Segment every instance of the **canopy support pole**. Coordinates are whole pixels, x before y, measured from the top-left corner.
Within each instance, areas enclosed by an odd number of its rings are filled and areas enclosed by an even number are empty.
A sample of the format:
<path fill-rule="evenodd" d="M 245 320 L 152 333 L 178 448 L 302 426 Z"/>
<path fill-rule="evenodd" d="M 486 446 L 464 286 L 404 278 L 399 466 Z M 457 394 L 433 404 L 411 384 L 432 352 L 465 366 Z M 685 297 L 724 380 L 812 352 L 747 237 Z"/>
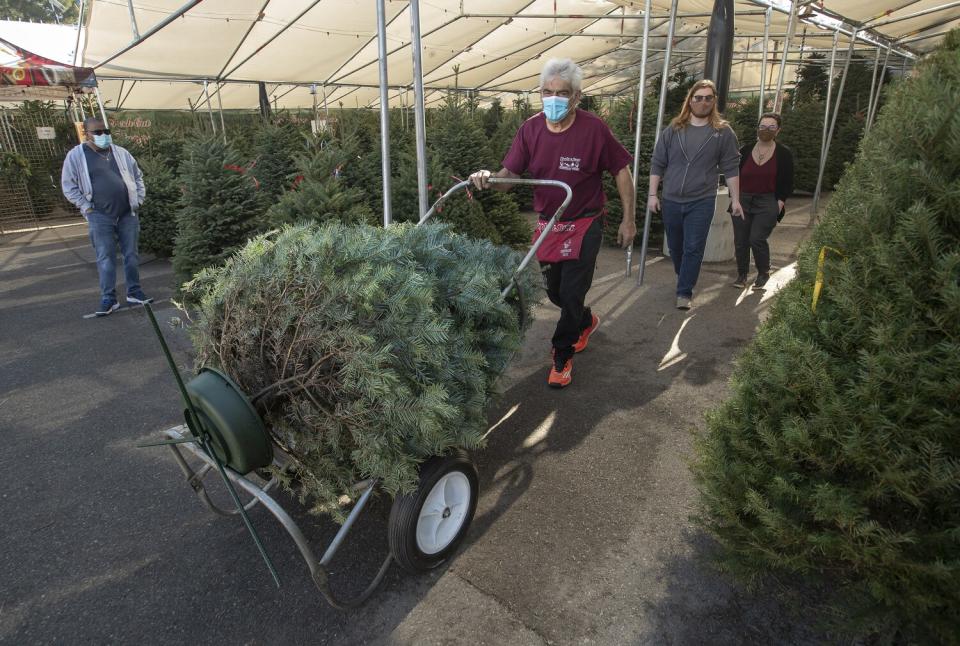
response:
<path fill-rule="evenodd" d="M 832 112 L 830 127 L 827 135 L 825 148 L 821 157 L 817 183 L 811 208 L 811 216 L 816 216 L 822 185 L 825 166 L 828 156 L 829 149 L 834 131 L 846 81 L 856 39 L 857 33 L 855 29 L 850 38 L 850 43 L 837 94 L 836 103 Z"/>
<path fill-rule="evenodd" d="M 865 134 L 869 133 L 872 124 L 876 117 L 876 113 L 879 105 L 880 95 L 882 89 L 884 76 L 885 77 L 891 49 L 888 45 L 878 80 L 877 89 L 869 109 L 865 129 Z"/>
<path fill-rule="evenodd" d="M 173 13 L 153 27 L 146 33 L 115 53 L 94 66 L 95 69 L 104 65 L 123 54 L 150 37 L 180 17 L 203 0 L 190 0 Z"/>
<path fill-rule="evenodd" d="M 869 132 L 870 124 L 870 114 L 872 110 L 873 102 L 876 90 L 876 84 L 877 74 L 879 66 L 881 49 L 879 45 L 876 48 L 875 59 L 871 79 L 871 83 L 867 107 L 867 114 L 865 119 L 864 134 L 865 135 Z"/>
<path fill-rule="evenodd" d="M 644 98 L 646 79 L 646 70 L 648 58 L 648 47 L 651 4 L 651 0 L 646 0 L 644 7 L 643 39 L 638 87 L 636 126 L 633 167 L 633 178 L 635 190 L 635 196 L 639 194 L 638 186 L 639 182 L 638 176 L 643 116 Z M 631 276 L 632 269 L 633 239 L 626 251 L 626 269 L 625 276 Z M 633 216 L 636 221 L 636 200 L 635 198 Z M 641 264 L 645 259 L 641 257 Z"/>
<path fill-rule="evenodd" d="M 208 81 L 204 79 L 203 84 L 203 90 L 205 97 L 205 101 L 207 108 L 208 113 L 210 120 L 212 131 L 216 134 L 216 129 L 212 110 L 211 101 L 208 89 Z"/>
<path fill-rule="evenodd" d="M 139 40 L 140 36 L 137 25 L 133 4 L 133 0 L 127 0 L 128 11 L 129 15 L 130 23 L 133 35 L 133 41 L 135 42 Z"/>
<path fill-rule="evenodd" d="M 765 93 L 767 78 L 768 49 L 772 14 L 772 7 L 768 7 L 765 12 L 761 70 L 760 71 L 759 101 L 758 116 L 758 123 L 765 110 Z"/>
<path fill-rule="evenodd" d="M 225 124 L 224 117 L 221 94 L 222 88 L 225 84 L 220 83 L 217 88 L 218 110 L 220 119 L 221 127 L 221 132 L 223 136 L 224 144 L 228 144 L 225 128 Z"/>
<path fill-rule="evenodd" d="M 661 79 L 657 122 L 655 135 L 654 148 L 659 140 L 663 124 L 672 49 L 679 0 L 672 0 L 664 61 Z M 645 216 L 640 258 L 638 262 L 638 271 L 637 286 L 642 286 L 645 273 L 645 261 L 648 247 L 651 216 L 649 205 L 649 195 L 647 195 L 645 210 Z"/>
<path fill-rule="evenodd" d="M 379 64 L 380 98 L 380 118 L 381 138 L 383 223 L 385 228 L 390 226 L 392 220 L 391 201 L 390 143 L 389 109 L 388 100 L 388 71 L 387 64 L 386 19 L 385 0 L 376 0 Z"/>
<path fill-rule="evenodd" d="M 415 110 L 415 125 L 419 208 L 417 217 L 421 219 L 428 209 L 427 178 L 427 167 L 425 137 L 425 119 L 424 96 L 422 69 L 422 47 L 420 27 L 419 0 L 409 0 L 410 13 L 411 45 L 413 60 L 413 70 Z M 381 56 L 385 66 L 385 46 Z"/>
<path fill-rule="evenodd" d="M 94 89 L 101 116 L 101 119 L 103 123 L 105 128 L 109 129 L 109 126 L 105 110 L 103 105 L 98 87 Z"/>
<path fill-rule="evenodd" d="M 833 37 L 833 46 L 830 61 L 830 65 L 827 82 L 827 94 L 825 102 L 825 109 L 824 120 L 822 129 L 820 163 L 823 164 L 823 160 L 826 152 L 826 142 L 830 120 L 832 100 L 831 101 L 834 80 L 836 56 L 839 38 L 839 31 L 835 31 Z"/>
<path fill-rule="evenodd" d="M 773 112 L 780 113 L 782 104 L 782 95 L 787 59 L 793 37 L 796 27 L 799 4 L 799 0 L 792 0 L 787 29 L 786 34 L 781 52 L 781 58 L 776 87 L 776 91 L 774 101 Z"/>

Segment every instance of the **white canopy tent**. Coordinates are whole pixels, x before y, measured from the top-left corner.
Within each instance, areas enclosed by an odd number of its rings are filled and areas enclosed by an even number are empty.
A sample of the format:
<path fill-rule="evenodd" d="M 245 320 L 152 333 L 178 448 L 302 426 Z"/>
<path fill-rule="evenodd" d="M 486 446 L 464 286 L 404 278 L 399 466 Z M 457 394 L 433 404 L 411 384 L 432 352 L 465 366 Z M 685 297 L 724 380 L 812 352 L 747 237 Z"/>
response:
<path fill-rule="evenodd" d="M 202 80 L 224 86 L 218 98 L 225 108 L 252 108 L 258 105 L 257 81 L 265 81 L 277 108 L 312 107 L 311 84 L 331 106 L 342 101 L 346 107 L 374 107 L 379 103 L 376 3 L 369 0 L 191 0 L 90 0 L 85 15 L 88 35 L 82 62 L 96 69 L 104 93 L 117 108 L 184 109 L 204 103 Z M 542 61 L 554 56 L 571 56 L 585 67 L 584 91 L 597 96 L 635 91 L 643 41 L 643 3 L 635 1 L 581 0 L 432 0 L 420 5 L 425 101 L 439 100 L 438 91 L 453 87 L 477 89 L 486 97 L 536 91 Z M 827 0 L 824 6 L 801 2 L 784 79 L 792 82 L 802 39 L 803 53 L 831 49 L 834 30 L 841 30 L 841 49 L 854 28 L 859 28 L 857 52 L 873 54 L 878 46 L 892 45 L 891 64 L 929 51 L 949 28 L 960 24 L 960 3 L 940 0 Z M 738 0 L 732 91 L 755 91 L 760 87 L 764 33 L 769 33 L 766 86 L 775 86 L 792 8 L 790 0 Z M 389 0 L 385 6 L 391 105 L 409 104 L 412 83 L 410 4 L 404 0 Z M 674 62 L 695 72 L 702 59 L 712 0 L 680 0 L 675 32 Z M 661 69 L 671 3 L 657 0 L 652 3 L 647 80 Z M 765 26 L 766 8 L 771 7 L 769 28 Z M 165 21 L 170 21 L 153 35 L 150 31 Z"/>

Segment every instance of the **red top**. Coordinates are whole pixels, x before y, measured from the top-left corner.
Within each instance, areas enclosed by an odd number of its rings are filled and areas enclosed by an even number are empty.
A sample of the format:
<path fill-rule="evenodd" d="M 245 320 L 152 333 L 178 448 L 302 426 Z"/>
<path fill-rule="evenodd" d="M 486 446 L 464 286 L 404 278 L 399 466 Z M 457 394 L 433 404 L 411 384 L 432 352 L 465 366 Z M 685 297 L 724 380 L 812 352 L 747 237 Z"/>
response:
<path fill-rule="evenodd" d="M 747 193 L 776 193 L 776 179 L 777 167 L 775 154 L 766 162 L 761 165 L 757 165 L 751 153 L 741 169 L 740 176 L 740 191 Z"/>
<path fill-rule="evenodd" d="M 567 183 L 573 191 L 573 197 L 562 218 L 566 221 L 588 213 L 600 211 L 605 203 L 601 172 L 606 171 L 614 175 L 632 163 L 632 157 L 614 136 L 607 125 L 596 115 L 578 109 L 573 125 L 562 133 L 549 132 L 543 112 L 536 114 L 521 125 L 503 162 L 503 167 L 518 175 L 528 170 L 532 178 L 558 180 Z M 534 193 L 534 210 L 546 217 L 552 217 L 566 195 L 562 188 L 536 186 Z"/>

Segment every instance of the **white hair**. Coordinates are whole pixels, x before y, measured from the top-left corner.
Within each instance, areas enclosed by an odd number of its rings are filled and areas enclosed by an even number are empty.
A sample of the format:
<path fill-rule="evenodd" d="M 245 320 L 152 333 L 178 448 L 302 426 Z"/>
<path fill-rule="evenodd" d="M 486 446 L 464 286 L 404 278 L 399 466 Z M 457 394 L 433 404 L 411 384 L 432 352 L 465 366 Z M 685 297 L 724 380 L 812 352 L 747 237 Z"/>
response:
<path fill-rule="evenodd" d="M 542 88 L 551 78 L 558 78 L 569 83 L 574 92 L 580 91 L 583 77 L 583 73 L 580 67 L 569 58 L 559 59 L 554 58 L 547 61 L 543 68 L 540 77 L 540 84 Z"/>

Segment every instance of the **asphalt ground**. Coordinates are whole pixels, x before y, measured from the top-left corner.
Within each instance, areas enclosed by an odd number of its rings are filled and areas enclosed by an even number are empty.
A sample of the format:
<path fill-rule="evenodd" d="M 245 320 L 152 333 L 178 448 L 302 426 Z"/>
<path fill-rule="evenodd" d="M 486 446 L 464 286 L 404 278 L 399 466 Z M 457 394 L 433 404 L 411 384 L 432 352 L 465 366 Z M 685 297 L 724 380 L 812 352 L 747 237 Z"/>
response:
<path fill-rule="evenodd" d="M 3 644 L 208 643 L 243 644 L 668 644 L 823 643 L 791 601 L 741 588 L 709 566 L 713 543 L 692 521 L 697 499 L 689 468 L 694 434 L 704 428 L 704 413 L 725 397 L 734 358 L 753 335 L 777 289 L 789 278 L 797 247 L 809 232 L 809 200 L 795 199 L 771 239 L 774 275 L 766 291 L 733 289 L 734 262 L 704 264 L 692 311 L 674 309 L 674 273 L 669 257 L 648 256 L 644 286 L 623 277 L 624 253 L 604 248 L 588 300 L 603 321 L 586 351 L 574 359 L 573 386 L 557 392 L 546 387 L 549 341 L 558 312 L 548 303 L 540 307 L 523 349 L 499 384 L 503 393 L 490 405 L 488 445 L 473 456 L 480 474 L 480 498 L 475 519 L 457 556 L 438 570 L 413 577 L 394 567 L 371 602 L 352 612 L 333 611 L 316 591 L 294 543 L 264 509 L 250 512 L 284 583 L 276 589 L 239 519 L 216 517 L 199 504 L 166 448 L 138 448 L 181 420 L 179 394 L 142 309 L 123 310 L 105 318 L 83 319 L 98 303 L 96 268 L 84 225 L 0 236 L 0 468 L 7 481 L 0 494 L 0 640 Z M 389 498 L 376 498 L 333 562 L 331 584 L 345 595 L 363 589 L 385 555 Z M 187 332 L 166 323 L 179 314 L 170 301 L 173 283 L 169 262 L 143 257 L 143 289 L 158 300 L 156 310 L 177 361 L 186 375 L 192 362 Z M 277 498 L 296 518 L 315 551 L 321 552 L 337 528 L 330 520 L 309 516 L 294 498 L 280 493 Z M 213 493 L 226 503 L 223 487 L 213 486 Z"/>

